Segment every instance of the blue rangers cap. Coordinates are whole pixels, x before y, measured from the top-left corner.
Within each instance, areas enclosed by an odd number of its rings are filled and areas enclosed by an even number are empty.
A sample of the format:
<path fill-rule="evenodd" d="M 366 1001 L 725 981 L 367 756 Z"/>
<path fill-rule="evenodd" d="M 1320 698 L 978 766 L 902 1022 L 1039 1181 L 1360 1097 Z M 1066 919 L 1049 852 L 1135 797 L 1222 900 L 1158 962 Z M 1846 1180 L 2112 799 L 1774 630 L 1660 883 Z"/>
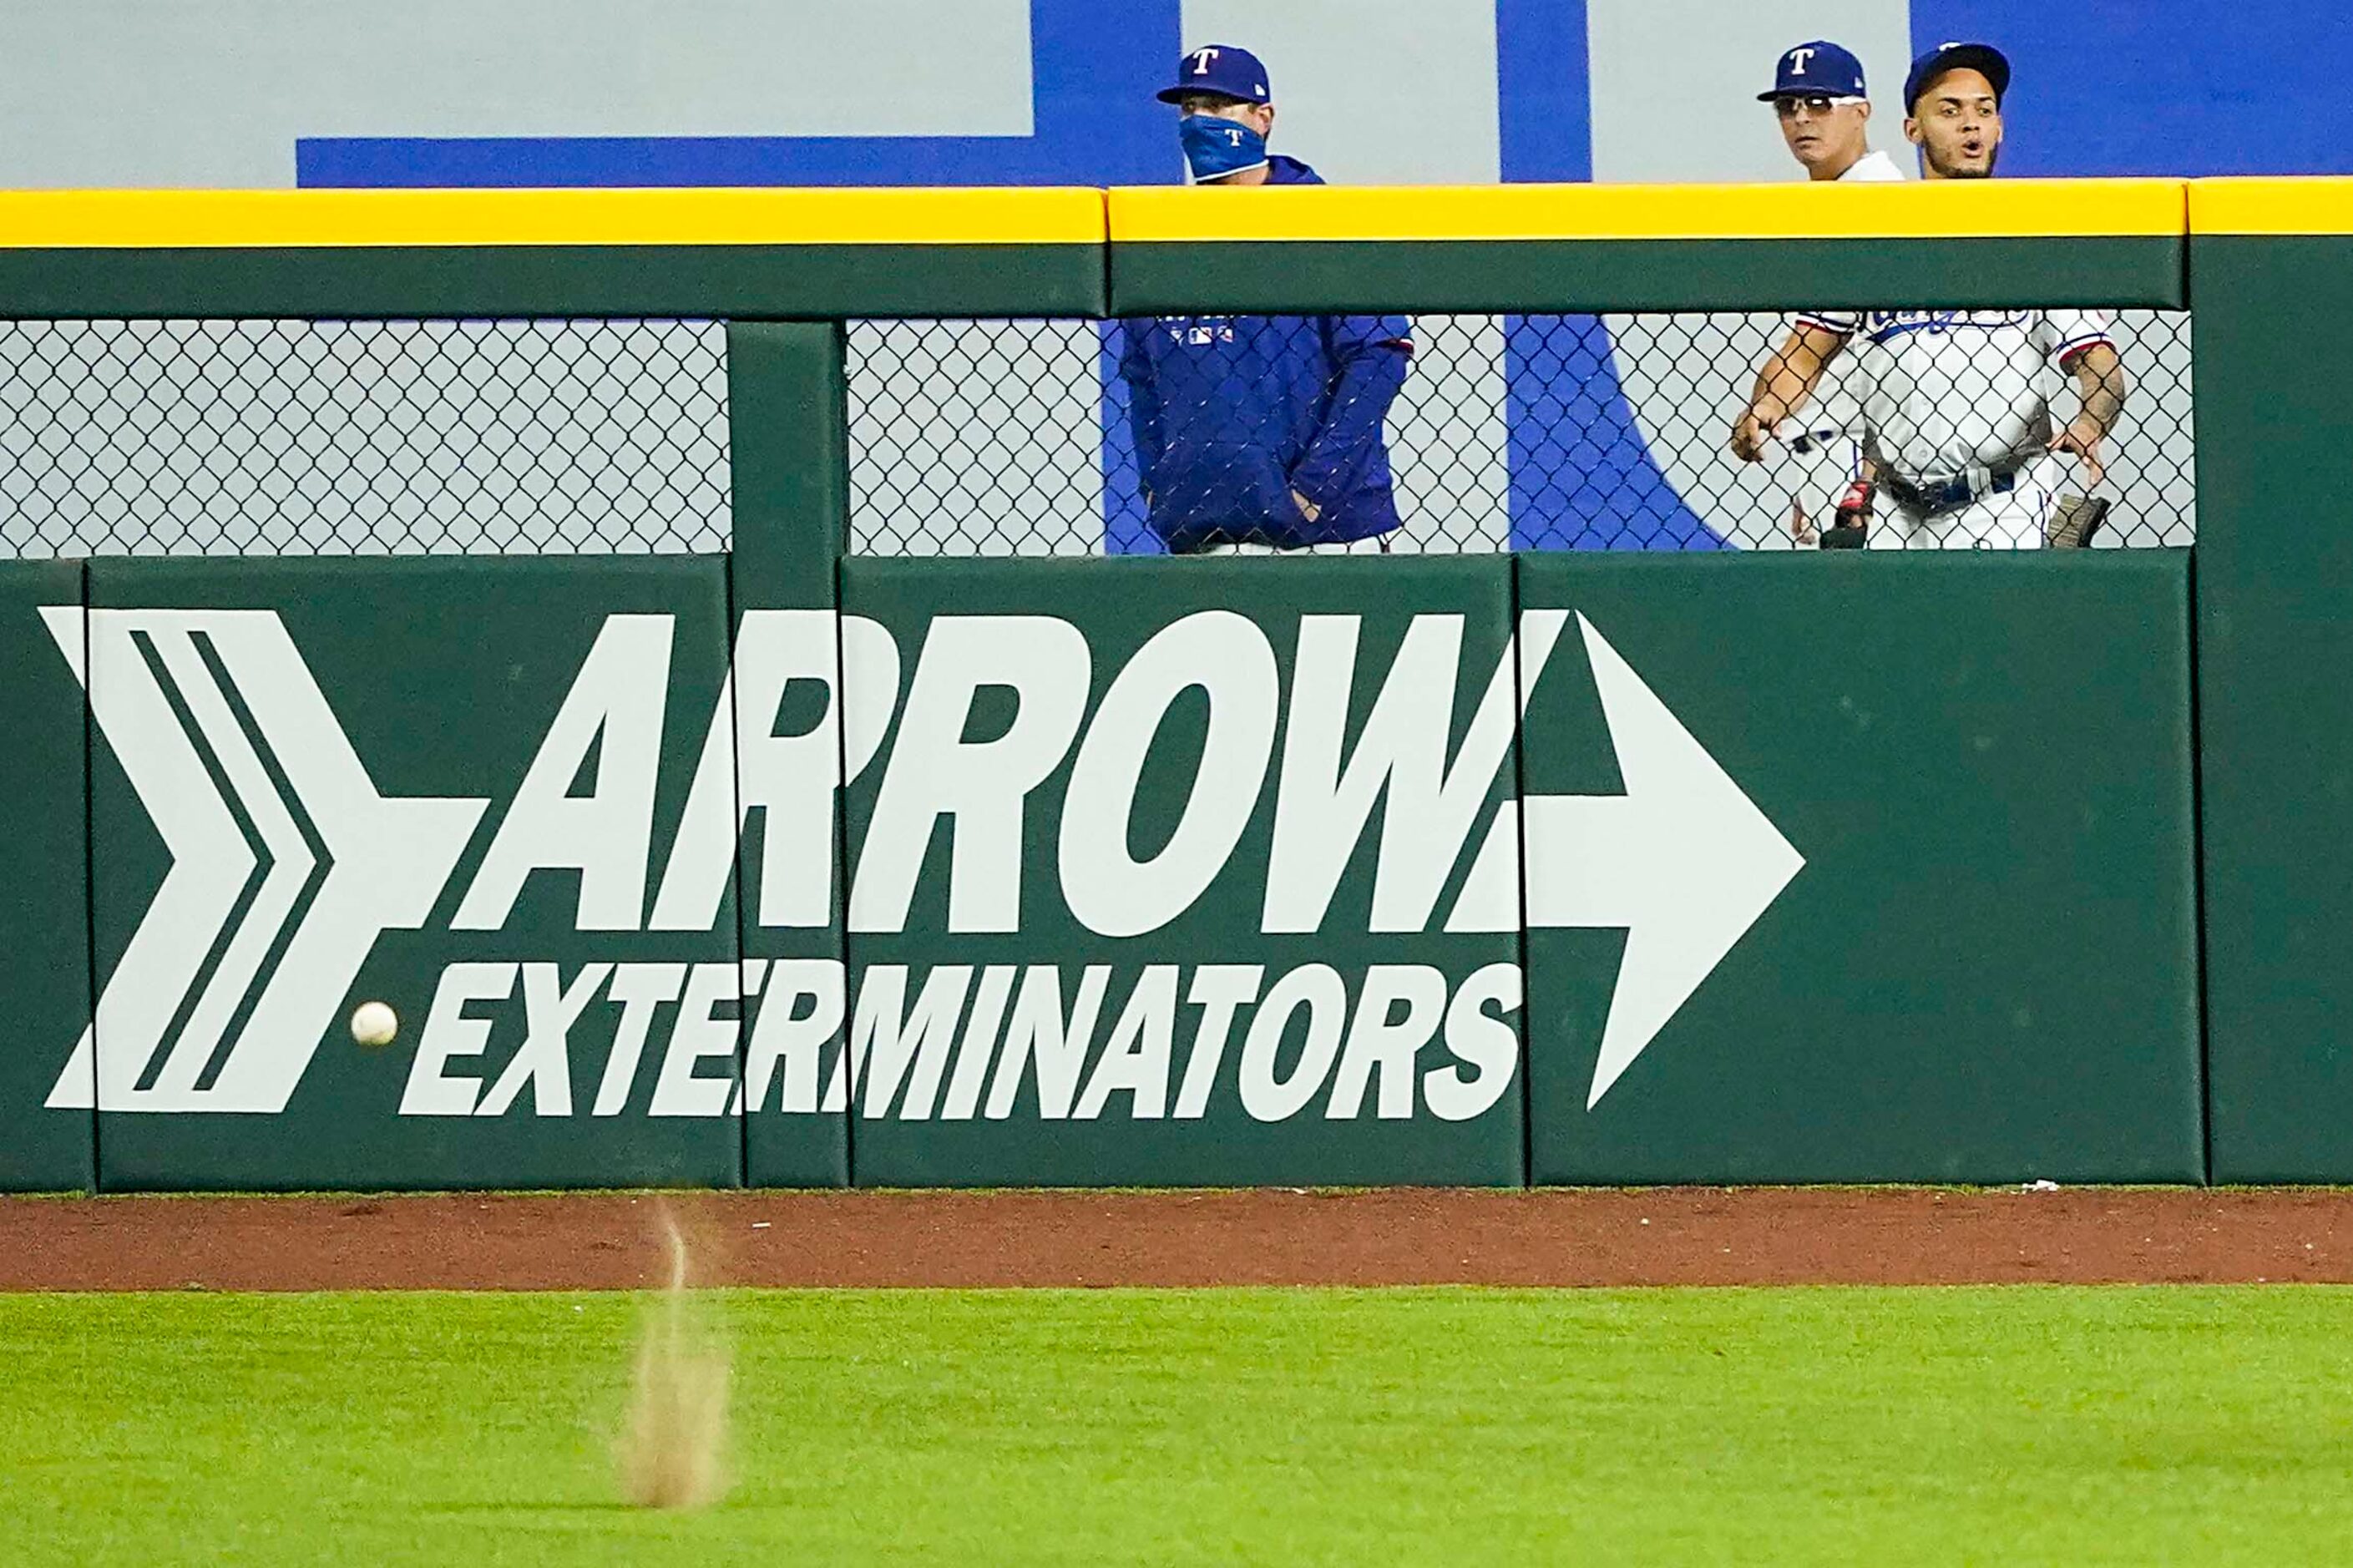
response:
<path fill-rule="evenodd" d="M 1904 89 L 1904 104 L 1908 116 L 1926 89 L 1947 71 L 1965 68 L 1979 71 L 1990 86 L 1998 106 L 2006 93 L 2011 76 L 2010 62 L 1997 48 L 1982 43 L 1947 41 L 1918 58 L 1912 66 Z"/>
<path fill-rule="evenodd" d="M 1209 45 L 1191 51 L 1179 58 L 1176 84 L 1158 92 L 1158 100 L 1173 104 L 1192 94 L 1211 94 L 1258 104 L 1271 103 L 1267 71 L 1251 52 L 1233 46 Z"/>
<path fill-rule="evenodd" d="M 1779 56 L 1774 88 L 1757 95 L 1758 100 L 1767 102 L 1785 98 L 1826 98 L 1835 100 L 1861 100 L 1867 97 L 1862 66 L 1852 53 L 1838 44 L 1825 40 L 1813 40 L 1792 47 Z"/>

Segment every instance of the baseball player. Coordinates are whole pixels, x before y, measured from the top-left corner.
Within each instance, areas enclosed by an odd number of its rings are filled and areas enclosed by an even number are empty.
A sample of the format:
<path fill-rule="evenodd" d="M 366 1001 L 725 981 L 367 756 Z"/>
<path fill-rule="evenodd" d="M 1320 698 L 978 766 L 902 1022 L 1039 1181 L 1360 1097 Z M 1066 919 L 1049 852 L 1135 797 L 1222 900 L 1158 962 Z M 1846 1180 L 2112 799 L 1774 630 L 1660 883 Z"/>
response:
<path fill-rule="evenodd" d="M 1841 502 L 1837 522 L 1820 542 L 1875 547 L 2040 547 L 2056 526 L 2064 542 L 2081 500 L 2059 494 L 2065 458 L 2081 459 L 2087 490 L 2104 478 L 2103 444 L 2125 405 L 2126 380 L 2103 313 L 2087 310 L 1846 310 L 1801 313 L 1781 355 L 1762 371 L 1731 441 L 1736 455 L 1756 461 L 1786 419 L 1806 404 L 1827 367 L 1852 349 L 1865 470 Z M 1947 43 L 1915 60 L 1905 85 L 1906 136 L 1919 150 L 1925 178 L 1990 178 L 2001 146 L 2000 100 L 2011 74 L 2001 53 L 1983 44 Z M 2073 376 L 2082 406 L 2064 428 L 2054 431 L 2045 387 L 2049 364 Z"/>
<path fill-rule="evenodd" d="M 1757 98 L 1771 105 L 1790 153 L 1813 182 L 1901 183 L 1905 175 L 1884 152 L 1870 150 L 1867 132 L 1872 111 L 1862 63 L 1850 50 L 1830 40 L 1817 39 L 1794 46 L 1778 57 L 1773 86 Z M 1827 511 L 1863 470 L 1859 443 L 1844 432 L 1856 428 L 1861 415 L 1842 365 L 1830 368 L 1813 391 L 1817 413 L 1808 423 L 1820 431 L 1794 437 L 1791 456 L 1778 476 L 1791 487 L 1790 522 L 1792 536 L 1803 542 L 1818 540 L 1803 497 L 1818 497 L 1818 510 Z M 1778 356 L 1785 360 L 1802 346 L 1793 329 L 1785 338 Z"/>
<path fill-rule="evenodd" d="M 1383 424 L 1405 378 L 1412 344 L 1405 318 L 1386 316 L 1266 317 L 1182 316 L 1125 321 L 1120 365 L 1151 529 L 1174 554 L 1386 552 L 1388 535 L 1399 526 Z M 1308 165 L 1266 149 L 1275 117 L 1265 69 L 1249 50 L 1209 45 L 1181 57 L 1175 83 L 1156 95 L 1179 109 L 1178 137 L 1194 183 L 1220 189 L 1323 183 Z"/>

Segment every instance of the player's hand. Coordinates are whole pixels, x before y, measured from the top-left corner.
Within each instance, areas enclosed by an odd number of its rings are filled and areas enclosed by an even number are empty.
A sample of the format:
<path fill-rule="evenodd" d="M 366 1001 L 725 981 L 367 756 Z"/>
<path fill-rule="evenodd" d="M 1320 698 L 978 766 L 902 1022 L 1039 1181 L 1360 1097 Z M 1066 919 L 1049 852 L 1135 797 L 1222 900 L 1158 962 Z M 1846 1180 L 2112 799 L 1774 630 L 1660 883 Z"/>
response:
<path fill-rule="evenodd" d="M 1320 519 L 1321 508 L 1295 489 L 1291 491 L 1292 498 L 1304 519 L 1312 524 Z"/>
<path fill-rule="evenodd" d="M 1772 437 L 1772 423 L 1757 411 L 1752 409 L 1744 413 L 1734 426 L 1730 444 L 1731 450 L 1743 462 L 1759 461 Z"/>
<path fill-rule="evenodd" d="M 2084 465 L 2084 482 L 2086 489 L 2101 484 L 2105 473 L 2105 464 L 2101 452 L 2103 435 L 2096 427 L 2078 420 L 2063 431 L 2053 444 L 2053 451 L 2072 454 L 2080 458 Z"/>
<path fill-rule="evenodd" d="M 1800 502 L 1793 499 L 1788 524 L 1791 536 L 1795 543 L 1801 547 L 1818 545 L 1820 536 Z"/>

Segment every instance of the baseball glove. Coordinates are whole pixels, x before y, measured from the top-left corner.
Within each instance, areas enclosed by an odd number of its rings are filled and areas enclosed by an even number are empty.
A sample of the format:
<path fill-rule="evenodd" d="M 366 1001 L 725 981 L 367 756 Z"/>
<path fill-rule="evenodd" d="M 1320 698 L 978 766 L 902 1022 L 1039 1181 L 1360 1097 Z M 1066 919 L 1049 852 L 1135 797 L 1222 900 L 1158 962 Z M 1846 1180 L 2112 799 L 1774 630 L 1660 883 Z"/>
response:
<path fill-rule="evenodd" d="M 1820 547 L 1826 550 L 1864 548 L 1875 489 L 1869 481 L 1858 479 L 1852 484 L 1837 503 L 1831 526 L 1820 534 Z"/>
<path fill-rule="evenodd" d="M 2046 535 L 2048 548 L 2088 548 L 2110 510 L 2111 501 L 2069 495 L 2061 497 L 2055 504 Z"/>

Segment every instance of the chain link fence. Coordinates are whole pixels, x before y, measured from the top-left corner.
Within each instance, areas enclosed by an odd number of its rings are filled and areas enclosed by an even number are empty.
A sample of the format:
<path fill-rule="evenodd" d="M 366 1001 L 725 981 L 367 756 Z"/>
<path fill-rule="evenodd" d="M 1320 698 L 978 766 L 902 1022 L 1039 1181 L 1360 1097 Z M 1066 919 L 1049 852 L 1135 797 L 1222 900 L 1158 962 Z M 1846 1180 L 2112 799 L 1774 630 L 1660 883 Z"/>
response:
<path fill-rule="evenodd" d="M 0 557 L 132 553 L 248 555 L 719 552 L 730 543 L 723 326 L 687 321 L 17 321 L 0 323 Z"/>
<path fill-rule="evenodd" d="M 1347 347 L 1403 370 L 1364 385 L 1349 450 L 1308 479 L 1318 419 L 1296 418 L 1302 363 L 1321 377 L 1317 321 L 1272 322 L 1271 358 L 1240 353 L 1252 323 L 1209 317 L 1166 322 L 944 321 L 850 323 L 849 344 L 853 550 L 891 554 L 1082 554 L 1158 550 L 1158 530 L 1185 521 L 1183 485 L 1249 495 L 1262 513 L 1295 504 L 1291 479 L 1326 494 L 1376 438 L 1388 464 L 1397 549 L 1790 547 L 1824 530 L 1869 441 L 1911 451 L 1912 482 L 1978 435 L 2042 442 L 2020 409 L 2073 420 L 2084 390 L 2042 340 L 2023 364 L 1987 348 L 1995 324 L 1936 318 L 1878 345 L 1866 321 L 1753 463 L 1734 454 L 1734 428 L 1758 376 L 1788 344 L 1792 319 L 1750 313 L 1632 316 L 1366 318 Z M 712 321 L 0 321 L 0 555 L 715 552 L 730 546 L 724 327 Z M 2107 328 L 2128 393 L 2095 494 L 2114 502 L 2102 545 L 2186 543 L 2195 537 L 2189 317 L 2131 310 Z M 1981 463 L 1974 500 L 2015 512 L 2021 489 L 2083 489 L 2082 465 L 2054 460 L 2010 474 Z M 1219 374 L 1180 381 L 1138 370 L 1139 334 L 1158 331 L 1170 352 L 1202 350 Z M 1898 530 L 1891 468 L 1872 542 L 1934 542 L 1937 527 Z M 1208 416 L 1208 454 L 1179 449 Z"/>
<path fill-rule="evenodd" d="M 1390 549 L 1453 552 L 1522 548 L 1787 548 L 1817 542 L 1858 470 L 1876 477 L 1872 545 L 2038 544 L 2061 496 L 2086 493 L 2112 503 L 2097 546 L 2189 544 L 2196 531 L 2189 315 L 2140 310 L 2096 315 L 2067 311 L 1859 313 L 1829 364 L 1748 461 L 1733 450 L 1736 425 L 1801 320 L 1776 314 L 1681 313 L 1601 316 L 1366 318 L 1340 353 L 1318 321 L 1187 317 L 1150 322 L 950 321 L 851 323 L 849 335 L 853 550 L 882 554 L 1078 554 L 1156 551 L 1160 533 L 1252 534 L 1252 515 L 1295 522 L 1300 500 L 1272 477 L 1307 474 L 1333 502 L 1332 463 L 1317 468 L 1316 426 L 1345 423 L 1347 372 L 1318 384 L 1326 401 L 1302 426 L 1292 375 L 1408 337 L 1413 349 L 1401 384 L 1355 392 L 1387 400 L 1377 419 L 1398 521 Z M 2043 450 L 2119 379 L 2124 406 L 2097 448 L 2105 471 L 2096 487 L 2080 460 Z M 1159 362 L 1136 353 L 1134 333 L 1164 333 Z M 2085 352 L 2087 329 L 2114 347 L 2113 362 Z"/>

